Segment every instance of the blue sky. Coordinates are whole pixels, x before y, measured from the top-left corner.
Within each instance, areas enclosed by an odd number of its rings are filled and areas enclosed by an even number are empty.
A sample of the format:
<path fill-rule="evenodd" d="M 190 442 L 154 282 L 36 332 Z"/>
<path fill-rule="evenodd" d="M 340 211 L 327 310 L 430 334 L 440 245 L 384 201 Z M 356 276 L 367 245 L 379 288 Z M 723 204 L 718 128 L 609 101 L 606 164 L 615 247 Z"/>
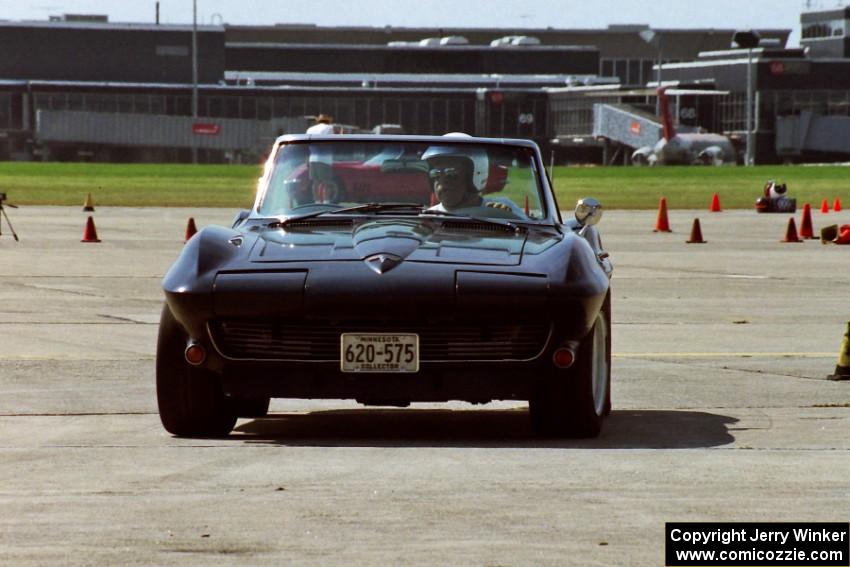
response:
<path fill-rule="evenodd" d="M 313 23 L 323 25 L 413 26 L 514 27 L 599 28 L 612 24 L 645 23 L 657 28 L 728 28 L 741 29 L 755 27 L 795 29 L 792 44 L 798 39 L 799 14 L 808 5 L 815 9 L 831 9 L 844 4 L 836 0 L 716 0 L 698 2 L 682 0 L 370 0 L 197 0 L 199 23 L 223 22 L 233 24 Z M 0 0 L 0 20 L 45 20 L 51 15 L 66 13 L 86 13 L 107 14 L 112 22 L 153 22 L 156 0 Z M 192 23 L 192 0 L 160 0 L 160 22 L 178 24 Z"/>

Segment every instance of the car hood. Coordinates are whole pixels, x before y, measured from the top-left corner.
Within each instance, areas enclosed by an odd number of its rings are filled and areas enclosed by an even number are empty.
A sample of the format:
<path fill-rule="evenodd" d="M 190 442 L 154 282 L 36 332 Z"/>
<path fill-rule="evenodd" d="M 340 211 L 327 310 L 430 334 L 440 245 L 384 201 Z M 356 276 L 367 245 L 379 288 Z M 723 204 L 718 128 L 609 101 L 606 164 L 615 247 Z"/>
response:
<path fill-rule="evenodd" d="M 331 224 L 325 220 L 321 222 L 297 224 L 280 229 L 262 230 L 251 252 L 250 261 L 257 263 L 284 262 L 363 260 L 378 255 L 389 255 L 403 261 L 511 266 L 520 264 L 528 235 L 527 231 L 481 222 L 438 219 L 396 219 L 373 219 L 365 221 L 340 220 Z"/>

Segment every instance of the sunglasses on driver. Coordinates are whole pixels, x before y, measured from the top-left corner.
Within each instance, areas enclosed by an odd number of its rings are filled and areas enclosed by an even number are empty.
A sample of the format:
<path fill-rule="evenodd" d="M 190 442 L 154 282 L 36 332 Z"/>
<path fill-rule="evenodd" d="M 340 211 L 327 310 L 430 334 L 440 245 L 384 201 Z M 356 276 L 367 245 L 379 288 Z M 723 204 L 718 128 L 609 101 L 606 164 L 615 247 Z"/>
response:
<path fill-rule="evenodd" d="M 440 179 L 455 180 L 459 178 L 460 174 L 460 169 L 453 167 L 447 167 L 445 168 L 437 168 L 429 170 L 429 177 L 433 180 Z"/>

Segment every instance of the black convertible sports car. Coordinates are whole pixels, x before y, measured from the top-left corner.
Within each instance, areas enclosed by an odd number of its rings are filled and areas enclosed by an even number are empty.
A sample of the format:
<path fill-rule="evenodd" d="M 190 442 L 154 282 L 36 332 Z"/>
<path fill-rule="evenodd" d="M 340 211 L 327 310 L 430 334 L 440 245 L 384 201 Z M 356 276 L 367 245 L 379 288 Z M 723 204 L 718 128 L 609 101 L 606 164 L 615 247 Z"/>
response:
<path fill-rule="evenodd" d="M 353 399 L 368 405 L 406 406 L 411 402 L 529 400 L 531 421 L 541 435 L 596 437 L 610 408 L 611 310 L 609 283 L 612 268 L 595 226 L 603 211 L 595 199 L 579 200 L 574 220 L 563 222 L 537 146 L 529 141 L 448 136 L 297 136 L 279 137 L 266 164 L 253 208 L 239 213 L 231 227 L 207 226 L 190 239 L 163 281 L 165 296 L 157 348 L 156 381 L 160 418 L 167 431 L 180 436 L 227 436 L 238 418 L 266 416 L 271 397 Z M 399 156 L 380 160 L 380 168 L 357 180 L 376 187 L 349 187 L 334 173 L 381 155 Z M 487 177 L 500 175 L 495 192 Z M 292 172 L 309 170 L 309 182 Z"/>

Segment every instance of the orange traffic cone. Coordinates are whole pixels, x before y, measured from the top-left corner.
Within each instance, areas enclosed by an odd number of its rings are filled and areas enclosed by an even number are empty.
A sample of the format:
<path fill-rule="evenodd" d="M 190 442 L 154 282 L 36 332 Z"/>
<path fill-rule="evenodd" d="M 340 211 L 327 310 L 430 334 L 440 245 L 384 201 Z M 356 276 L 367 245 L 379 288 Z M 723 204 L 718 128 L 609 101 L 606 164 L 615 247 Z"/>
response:
<path fill-rule="evenodd" d="M 815 238 L 813 229 L 811 213 L 811 208 L 809 204 L 805 203 L 803 208 L 800 231 L 800 238 L 807 239 L 813 239 Z"/>
<path fill-rule="evenodd" d="M 821 213 L 828 213 L 829 211 L 829 207 L 828 203 L 826 199 L 823 199 L 822 202 L 821 209 Z"/>
<path fill-rule="evenodd" d="M 785 238 L 780 242 L 791 243 L 798 243 L 802 242 L 798 236 L 795 222 L 793 217 L 790 217 L 787 226 Z"/>
<path fill-rule="evenodd" d="M 102 242 L 98 238 L 92 215 L 88 217 L 84 231 L 83 240 L 82 238 L 81 242 Z"/>
<path fill-rule="evenodd" d="M 185 233 L 185 237 L 184 242 L 187 242 L 193 235 L 197 233 L 197 230 L 194 218 L 193 217 L 189 217 Z"/>
<path fill-rule="evenodd" d="M 699 219 L 695 218 L 691 229 L 690 238 L 685 243 L 707 243 L 703 238 Z"/>
<path fill-rule="evenodd" d="M 840 212 L 842 209 L 841 203 L 839 198 L 837 196 L 834 201 L 833 207 L 833 211 L 836 212 Z"/>
<path fill-rule="evenodd" d="M 719 199 L 719 195 L 716 193 L 714 193 L 710 207 L 709 211 L 712 212 L 721 212 L 721 208 Z"/>
<path fill-rule="evenodd" d="M 84 202 L 84 205 L 82 210 L 85 212 L 92 212 L 96 209 L 94 209 L 93 201 L 91 195 L 91 193 L 88 193 L 86 198 Z"/>
<path fill-rule="evenodd" d="M 437 199 L 435 193 L 432 192 L 430 195 L 430 206 L 432 207 L 437 205 Z"/>
<path fill-rule="evenodd" d="M 658 214 L 655 228 L 653 232 L 673 232 L 670 228 L 668 219 L 667 210 L 667 205 L 666 198 L 662 197 L 660 200 Z"/>

